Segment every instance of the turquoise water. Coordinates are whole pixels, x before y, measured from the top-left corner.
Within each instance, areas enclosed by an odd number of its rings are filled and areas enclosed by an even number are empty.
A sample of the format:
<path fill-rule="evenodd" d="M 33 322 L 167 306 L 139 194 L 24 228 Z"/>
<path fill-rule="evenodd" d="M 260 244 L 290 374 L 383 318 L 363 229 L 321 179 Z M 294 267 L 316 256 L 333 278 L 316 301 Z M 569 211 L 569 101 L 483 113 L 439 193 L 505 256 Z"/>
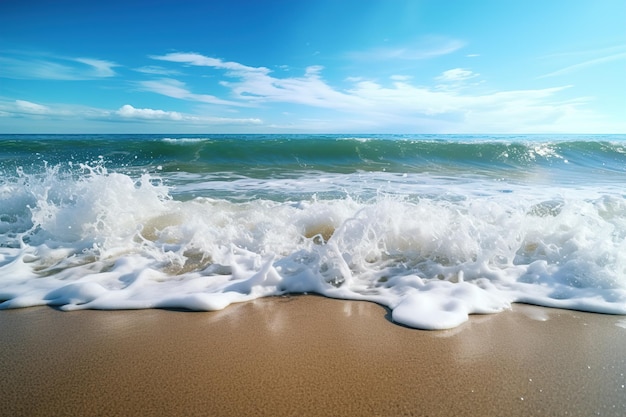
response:
<path fill-rule="evenodd" d="M 626 314 L 626 192 L 626 135 L 583 136 L 339 135 L 0 135 L 0 307 L 5 308 L 50 304 L 67 308 L 150 308 L 173 307 L 207 311 L 258 297 L 309 291 L 336 298 L 372 300 L 392 308 L 394 321 L 418 328 L 450 328 L 466 320 L 468 314 L 498 312 L 517 302 L 619 314 Z"/>
<path fill-rule="evenodd" d="M 283 175 L 290 175 L 307 170 L 348 173 L 356 171 L 384 171 L 406 173 L 438 172 L 494 174 L 539 169 L 590 175 L 607 173 L 624 174 L 626 158 L 626 135 L 580 136 L 538 136 L 390 135 L 212 135 L 0 135 L 2 169 L 17 165 L 37 169 L 38 162 L 46 161 L 50 164 L 62 164 L 72 161 L 88 162 L 103 158 L 111 169 L 130 167 L 144 167 L 150 170 L 160 164 L 165 172 L 183 171 L 194 173 L 231 172 L 262 178 Z"/>

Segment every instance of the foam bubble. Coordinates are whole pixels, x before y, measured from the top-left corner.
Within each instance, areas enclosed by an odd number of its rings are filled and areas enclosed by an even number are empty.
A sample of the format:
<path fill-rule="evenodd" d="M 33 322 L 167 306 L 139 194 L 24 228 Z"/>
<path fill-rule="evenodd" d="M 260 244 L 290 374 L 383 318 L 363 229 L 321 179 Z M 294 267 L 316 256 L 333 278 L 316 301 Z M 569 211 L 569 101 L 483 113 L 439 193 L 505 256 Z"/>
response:
<path fill-rule="evenodd" d="M 145 173 L 136 178 L 97 167 L 84 166 L 65 172 L 53 167 L 42 176 L 21 175 L 0 187 L 1 221 L 0 264 L 0 309 L 53 304 L 67 310 L 84 309 L 184 308 L 194 310 L 214 310 L 254 298 L 291 293 L 315 292 L 329 297 L 373 301 L 391 308 L 393 321 L 412 327 L 435 329 L 453 328 L 467 320 L 469 315 L 497 313 L 518 302 L 626 315 L 626 203 L 623 197 L 612 195 L 565 196 L 557 192 L 528 192 L 528 186 L 510 185 L 511 193 L 499 193 L 493 182 L 478 185 L 474 180 L 452 181 L 449 192 L 440 192 L 441 179 L 384 174 L 333 175 L 325 178 L 345 185 L 353 183 L 357 192 L 365 176 L 377 184 L 367 191 L 323 198 L 313 195 L 301 200 L 257 198 L 237 199 L 198 197 L 178 200 L 163 182 Z M 263 194 L 274 180 L 244 179 L 248 192 Z M 398 194 L 381 190 L 381 176 L 402 186 Z M 310 177 L 301 180 L 300 186 L 314 183 Z M 294 187 L 298 179 L 283 179 Z"/>

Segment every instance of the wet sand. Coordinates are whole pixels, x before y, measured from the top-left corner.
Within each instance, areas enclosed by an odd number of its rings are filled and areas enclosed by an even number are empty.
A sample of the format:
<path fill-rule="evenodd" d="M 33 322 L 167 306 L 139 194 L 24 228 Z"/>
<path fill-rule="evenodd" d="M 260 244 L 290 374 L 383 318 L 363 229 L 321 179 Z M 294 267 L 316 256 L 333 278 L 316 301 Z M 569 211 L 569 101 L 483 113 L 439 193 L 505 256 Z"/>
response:
<path fill-rule="evenodd" d="M 473 316 L 468 323 L 449 331 L 419 331 L 390 323 L 388 311 L 377 304 L 326 299 L 312 295 L 263 299 L 231 306 L 222 311 L 202 313 L 157 310 L 60 312 L 47 307 L 0 311 L 0 415 L 22 416 L 94 415 L 312 416 L 528 416 L 533 415 L 626 416 L 626 318 L 517 305 L 510 311 L 494 315 Z"/>

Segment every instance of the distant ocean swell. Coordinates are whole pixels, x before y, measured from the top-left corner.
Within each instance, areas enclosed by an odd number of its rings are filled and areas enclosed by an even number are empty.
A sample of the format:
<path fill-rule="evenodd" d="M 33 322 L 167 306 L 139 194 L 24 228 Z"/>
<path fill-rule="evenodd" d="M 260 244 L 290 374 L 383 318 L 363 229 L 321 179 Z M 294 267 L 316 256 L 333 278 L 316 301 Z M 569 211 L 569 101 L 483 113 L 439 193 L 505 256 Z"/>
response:
<path fill-rule="evenodd" d="M 508 137 L 487 140 L 479 138 L 455 137 L 359 137 L 321 136 L 317 137 L 281 136 L 262 136 L 258 135 L 213 137 L 93 136 L 62 137 L 52 140 L 48 137 L 9 137 L 0 139 L 2 150 L 0 158 L 5 164 L 9 161 L 27 162 L 35 156 L 52 164 L 64 163 L 70 160 L 85 161 L 100 155 L 111 164 L 122 166 L 160 165 L 167 170 L 180 170 L 181 166 L 199 172 L 268 168 L 270 173 L 306 169 L 336 172 L 360 170 L 390 170 L 396 172 L 419 172 L 430 169 L 441 170 L 457 166 L 464 168 L 483 168 L 487 170 L 545 167 L 558 168 L 558 164 L 569 163 L 569 167 L 587 167 L 593 170 L 615 170 L 622 173 L 626 170 L 626 143 L 606 137 L 596 140 L 573 137 L 564 139 L 557 137 L 542 141 L 529 137 L 514 140 Z"/>
<path fill-rule="evenodd" d="M 176 308 L 213 311 L 234 303 L 271 295 L 310 292 L 336 298 L 373 301 L 391 308 L 393 320 L 411 327 L 435 329 L 455 327 L 467 320 L 469 314 L 499 312 L 515 302 L 626 315 L 626 201 L 623 185 L 626 178 L 626 155 L 622 136 L 596 139 L 543 137 L 426 137 L 266 136 L 225 137 L 101 136 L 0 137 L 0 309 L 53 304 L 67 310 L 91 308 L 101 309 Z"/>

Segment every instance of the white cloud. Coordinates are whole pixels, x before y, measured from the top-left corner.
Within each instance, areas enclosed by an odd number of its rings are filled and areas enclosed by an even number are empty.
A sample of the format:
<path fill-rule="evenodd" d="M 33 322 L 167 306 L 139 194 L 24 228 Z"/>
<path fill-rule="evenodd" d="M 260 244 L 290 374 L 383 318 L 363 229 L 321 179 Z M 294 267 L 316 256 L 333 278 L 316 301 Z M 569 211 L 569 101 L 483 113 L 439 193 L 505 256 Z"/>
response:
<path fill-rule="evenodd" d="M 401 116 L 406 118 L 427 116 L 445 118 L 451 116 L 463 121 L 468 127 L 473 124 L 477 114 L 481 116 L 484 123 L 484 129 L 489 130 L 494 121 L 501 121 L 505 112 L 520 118 L 505 118 L 509 130 L 522 124 L 535 122 L 537 114 L 545 117 L 549 108 L 555 115 L 565 108 L 571 109 L 571 105 L 565 106 L 556 101 L 552 101 L 555 95 L 566 87 L 531 90 L 509 91 L 478 95 L 464 94 L 458 91 L 436 90 L 423 87 L 417 87 L 404 83 L 397 83 L 392 87 L 385 87 L 373 82 L 359 82 L 350 93 L 370 103 L 370 111 L 377 113 L 382 121 L 388 115 Z M 487 122 L 493 119 L 492 123 Z"/>
<path fill-rule="evenodd" d="M 148 124 L 175 123 L 181 126 L 244 125 L 298 130 L 307 126 L 313 129 L 337 130 L 382 131 L 393 128 L 398 131 L 467 132 L 509 133 L 514 132 L 586 131 L 606 132 L 608 127 L 598 115 L 585 109 L 590 99 L 581 98 L 564 100 L 560 97 L 566 86 L 528 90 L 489 91 L 467 81 L 480 76 L 467 68 L 454 68 L 441 73 L 431 85 L 416 85 L 408 75 L 395 74 L 381 80 L 372 80 L 358 74 L 345 78 L 348 87 L 338 88 L 324 78 L 325 67 L 313 65 L 301 70 L 300 75 L 278 71 L 278 76 L 265 67 L 255 67 L 192 53 L 173 53 L 152 58 L 182 65 L 200 66 L 222 71 L 223 77 L 216 87 L 227 90 L 230 95 L 228 99 L 214 95 L 194 93 L 184 82 L 171 78 L 141 81 L 136 84 L 143 90 L 182 100 L 211 105 L 193 114 L 125 105 L 115 110 L 110 110 L 75 106 L 42 104 L 24 100 L 0 101 L 0 116 L 19 119 L 78 120 L 122 121 Z M 116 63 L 83 57 L 63 60 L 42 59 L 35 68 L 26 69 L 26 78 L 79 79 L 77 74 L 86 77 L 111 77 Z M 289 108 L 289 121 L 281 121 L 277 112 L 277 119 L 265 124 L 254 112 L 265 112 L 272 103 L 295 104 L 320 109 L 307 114 L 307 119 L 298 119 L 298 108 Z M 249 117 L 231 118 L 214 117 L 210 115 L 214 105 L 247 110 Z M 5 56 L 0 58 L 0 67 L 6 62 L 13 72 L 28 61 Z M 594 65 L 610 59 L 621 59 L 623 52 L 584 62 L 576 65 Z M 172 73 L 179 70 L 159 67 L 143 67 L 143 73 L 155 74 Z"/>
<path fill-rule="evenodd" d="M 167 120 L 179 121 L 183 119 L 182 115 L 180 113 L 176 112 L 159 110 L 155 110 L 146 108 L 135 108 L 129 104 L 125 104 L 115 113 L 124 118 L 152 119 Z"/>
<path fill-rule="evenodd" d="M 452 53 L 464 47 L 466 43 L 461 40 L 450 38 L 435 36 L 428 36 L 420 39 L 413 43 L 404 45 L 388 46 L 362 51 L 351 52 L 347 55 L 350 59 L 374 61 L 383 60 L 421 60 L 430 59 Z"/>
<path fill-rule="evenodd" d="M 116 74 L 113 68 L 120 65 L 113 62 L 98 59 L 88 58 L 77 58 L 57 56 L 46 54 L 25 54 L 8 52 L 4 52 L 0 57 L 0 77 L 18 79 L 67 80 L 65 81 L 80 80 L 87 80 L 115 76 Z"/>
<path fill-rule="evenodd" d="M 404 75 L 394 75 L 390 76 L 390 79 L 395 81 L 399 81 L 403 82 L 411 80 L 413 78 L 412 76 Z"/>
<path fill-rule="evenodd" d="M 144 108 L 136 108 L 131 105 L 126 104 L 114 113 L 125 119 L 157 120 L 161 120 L 202 124 L 262 124 L 261 120 L 257 118 L 227 118 L 206 116 L 183 114 L 178 112 Z"/>
<path fill-rule="evenodd" d="M 97 77 L 111 77 L 116 75 L 112 68 L 120 65 L 118 65 L 112 62 L 103 60 L 87 58 L 74 58 L 75 61 L 86 65 L 92 68 L 91 69 L 90 73 Z"/>
<path fill-rule="evenodd" d="M 324 68 L 323 66 L 316 65 L 314 66 L 310 66 L 305 69 L 305 76 L 308 77 L 314 77 L 319 76 L 319 75 Z"/>
<path fill-rule="evenodd" d="M 367 103 L 367 109 L 381 114 L 410 115 L 434 115 L 457 110 L 458 102 L 452 94 L 443 92 L 433 91 L 423 87 L 415 87 L 403 82 L 395 82 L 392 87 L 386 87 L 372 81 L 362 81 L 355 84 L 354 88 L 348 91 L 352 96 L 357 97 L 362 101 Z"/>
<path fill-rule="evenodd" d="M 230 70 L 240 72 L 251 72 L 268 73 L 271 71 L 264 67 L 252 67 L 233 62 L 224 61 L 217 58 L 208 57 L 195 53 L 172 53 L 160 56 L 151 56 L 152 59 L 173 62 L 186 64 L 196 66 L 212 67 L 214 68 Z"/>
<path fill-rule="evenodd" d="M 569 73 L 585 68 L 602 64 L 608 62 L 619 60 L 626 59 L 626 52 L 622 52 L 584 61 L 576 64 L 570 65 L 560 69 L 538 77 L 539 78 L 544 78 L 557 76 Z"/>
<path fill-rule="evenodd" d="M 68 65 L 41 59 L 24 59 L 5 56 L 0 56 L 0 77 L 16 79 L 34 79 L 57 80 L 69 80 L 84 79 L 84 77 L 78 77 L 72 67 Z"/>
<path fill-rule="evenodd" d="M 135 68 L 134 70 L 141 73 L 154 75 L 171 76 L 177 75 L 181 75 L 181 71 L 175 70 L 167 69 L 160 66 L 142 66 L 144 67 Z"/>
<path fill-rule="evenodd" d="M 213 96 L 196 94 L 186 89 L 185 84 L 177 80 L 167 79 L 156 81 L 145 81 L 140 83 L 144 89 L 175 98 L 218 104 L 241 106 L 271 102 L 287 102 L 326 108 L 342 108 L 358 104 L 358 99 L 337 91 L 324 82 L 320 76 L 323 66 L 308 66 L 303 77 L 275 78 L 270 75 L 271 71 L 264 67 L 251 67 L 235 62 L 226 62 L 219 59 L 204 56 L 194 53 L 174 53 L 152 58 L 198 66 L 203 66 L 227 70 L 226 76 L 238 79 L 237 81 L 221 81 L 220 85 L 229 88 L 234 96 L 239 101 L 230 101 L 219 99 Z"/>
<path fill-rule="evenodd" d="M 28 101 L 22 100 L 15 100 L 15 105 L 17 110 L 29 114 L 45 114 L 50 113 L 50 108 L 46 106 Z"/>
<path fill-rule="evenodd" d="M 582 99 L 565 101 L 558 98 L 566 86 L 529 90 L 477 91 L 477 83 L 466 84 L 479 75 L 468 69 L 456 68 L 444 72 L 434 79 L 441 84 L 429 86 L 415 86 L 407 75 L 392 75 L 387 84 L 374 81 L 361 76 L 355 76 L 344 78 L 351 86 L 345 89 L 338 89 L 323 78 L 323 67 L 317 65 L 306 68 L 302 76 L 275 76 L 265 67 L 252 67 L 235 62 L 228 62 L 194 53 L 178 53 L 157 57 L 187 65 L 200 65 L 224 70 L 227 80 L 219 81 L 220 85 L 229 89 L 233 102 L 267 106 L 271 103 L 295 104 L 329 110 L 340 110 L 342 115 L 327 112 L 327 123 L 316 122 L 318 126 L 329 126 L 334 124 L 344 131 L 353 125 L 379 132 L 392 126 L 397 130 L 412 131 L 426 128 L 434 132 L 491 132 L 496 133 L 564 131 L 606 131 L 590 112 L 583 110 L 588 101 Z M 173 97 L 198 100 L 201 96 L 191 92 L 180 82 L 162 80 L 158 86 L 144 82 L 143 86 Z M 455 50 L 459 45 L 450 44 L 449 49 L 439 48 L 440 52 Z M 277 126 L 294 126 L 287 122 L 271 124 Z M 295 119 L 305 125 L 307 121 Z"/>
<path fill-rule="evenodd" d="M 41 122 L 46 120 L 50 122 L 75 124 L 79 122 L 88 120 L 102 122 L 122 121 L 127 122 L 134 122 L 146 124 L 153 123 L 184 123 L 184 126 L 207 126 L 220 125 L 255 126 L 263 124 L 262 119 L 253 117 L 244 118 L 213 117 L 203 112 L 199 114 L 187 114 L 175 111 L 145 108 L 137 108 L 127 103 L 115 111 L 81 106 L 63 105 L 46 105 L 24 100 L 4 100 L 0 98 L 0 116 L 17 120 L 27 121 L 31 119 Z"/>
<path fill-rule="evenodd" d="M 12 100 L 0 100 L 0 111 L 6 116 L 14 117 L 22 119 L 30 118 L 39 120 L 46 119 L 62 119 L 66 120 L 87 119 L 96 119 L 105 118 L 109 116 L 111 112 L 104 110 L 91 107 L 82 106 L 42 104 L 20 99 Z"/>
<path fill-rule="evenodd" d="M 306 69 L 303 77 L 280 78 L 273 77 L 268 74 L 259 72 L 243 73 L 238 74 L 239 81 L 222 81 L 222 85 L 231 89 L 232 93 L 240 100 L 244 100 L 253 103 L 282 102 L 298 104 L 324 108 L 347 109 L 365 105 L 358 97 L 336 90 L 324 81 L 320 75 L 321 67 L 313 66 Z"/>
<path fill-rule="evenodd" d="M 235 106 L 244 106 L 247 104 L 233 101 L 224 100 L 212 95 L 204 94 L 196 94 L 187 89 L 185 83 L 174 79 L 166 78 L 162 78 L 164 79 L 139 82 L 140 87 L 144 90 L 174 98 L 211 104 Z"/>
<path fill-rule="evenodd" d="M 441 82 L 451 82 L 455 83 L 464 81 L 476 77 L 480 74 L 473 73 L 472 71 L 461 68 L 456 68 L 454 69 L 448 70 L 444 72 L 439 76 L 435 79 Z"/>

